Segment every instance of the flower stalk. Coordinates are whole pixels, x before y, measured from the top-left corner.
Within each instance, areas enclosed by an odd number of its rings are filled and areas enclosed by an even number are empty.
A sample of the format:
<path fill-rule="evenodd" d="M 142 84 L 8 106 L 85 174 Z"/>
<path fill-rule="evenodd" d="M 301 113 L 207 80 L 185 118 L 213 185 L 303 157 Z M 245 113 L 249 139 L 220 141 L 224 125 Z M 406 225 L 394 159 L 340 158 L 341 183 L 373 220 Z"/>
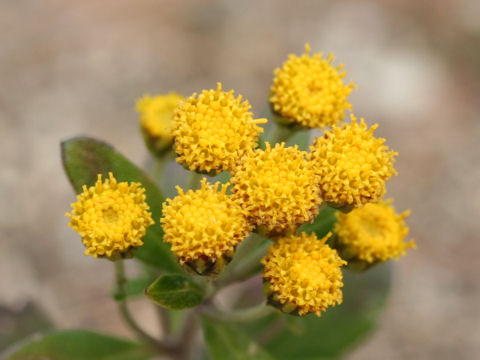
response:
<path fill-rule="evenodd" d="M 161 353 L 167 353 L 174 350 L 175 346 L 172 344 L 155 338 L 143 330 L 137 323 L 130 312 L 127 305 L 127 279 L 125 273 L 124 261 L 120 259 L 121 260 L 114 261 L 116 288 L 116 292 L 118 299 L 118 304 L 120 312 L 125 322 L 137 336 L 137 337 L 150 345 L 156 349 Z"/>
<path fill-rule="evenodd" d="M 250 322 L 269 315 L 275 312 L 275 309 L 272 307 L 267 305 L 266 301 L 262 302 L 249 308 L 237 309 L 230 309 L 227 311 L 222 311 L 217 308 L 211 307 L 207 307 L 202 311 L 205 315 L 219 319 L 223 321 L 240 322 Z"/>

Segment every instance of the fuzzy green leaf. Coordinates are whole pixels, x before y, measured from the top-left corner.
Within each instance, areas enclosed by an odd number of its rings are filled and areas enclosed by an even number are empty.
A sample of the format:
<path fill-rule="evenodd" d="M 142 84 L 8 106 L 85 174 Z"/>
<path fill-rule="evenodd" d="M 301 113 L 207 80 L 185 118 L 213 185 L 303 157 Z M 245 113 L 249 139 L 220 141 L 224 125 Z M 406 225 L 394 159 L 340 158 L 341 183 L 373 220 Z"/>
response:
<path fill-rule="evenodd" d="M 68 330 L 48 333 L 43 336 L 35 336 L 29 341 L 15 346 L 0 358 L 8 360 L 36 360 L 40 359 L 63 360 L 147 360 L 153 355 L 149 349 L 138 343 L 106 335 L 85 330 Z"/>
<path fill-rule="evenodd" d="M 202 303 L 204 296 L 204 290 L 188 276 L 180 275 L 164 275 L 161 276 L 147 288 L 146 293 L 153 301 L 162 306 L 171 309 L 178 310 L 196 306 Z"/>
<path fill-rule="evenodd" d="M 149 204 L 155 224 L 149 227 L 144 238 L 144 245 L 135 251 L 135 258 L 168 272 L 182 272 L 167 244 L 163 242 L 163 232 L 159 222 L 162 215 L 162 204 L 164 200 L 164 196 L 150 178 L 139 168 L 108 144 L 88 137 L 79 137 L 67 140 L 61 143 L 62 159 L 65 171 L 74 189 L 78 193 L 82 192 L 82 185 L 91 186 L 95 184 L 98 174 L 102 174 L 104 178 L 108 177 L 108 173 L 112 172 L 118 181 L 140 182 L 146 190 L 147 203 Z"/>
<path fill-rule="evenodd" d="M 204 332 L 204 336 L 207 343 L 208 351 L 212 360 L 222 360 L 226 359 L 237 360 L 272 360 L 273 358 L 264 350 L 260 346 L 250 339 L 248 335 L 237 329 L 231 324 L 209 318 L 205 316 L 202 319 L 202 324 Z"/>

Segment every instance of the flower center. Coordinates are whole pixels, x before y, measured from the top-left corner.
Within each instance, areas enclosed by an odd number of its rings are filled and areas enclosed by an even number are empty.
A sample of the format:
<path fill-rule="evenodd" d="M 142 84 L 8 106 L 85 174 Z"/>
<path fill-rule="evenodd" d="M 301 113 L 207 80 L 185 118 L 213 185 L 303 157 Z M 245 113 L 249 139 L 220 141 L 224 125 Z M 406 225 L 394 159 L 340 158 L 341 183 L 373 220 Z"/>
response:
<path fill-rule="evenodd" d="M 105 224 L 112 224 L 117 222 L 118 220 L 118 212 L 111 208 L 109 208 L 104 210 L 103 211 L 103 220 Z"/>
<path fill-rule="evenodd" d="M 292 268 L 292 279 L 296 279 L 300 286 L 304 288 L 321 288 L 325 283 L 326 278 L 324 273 L 318 263 L 309 259 L 297 259 Z"/>

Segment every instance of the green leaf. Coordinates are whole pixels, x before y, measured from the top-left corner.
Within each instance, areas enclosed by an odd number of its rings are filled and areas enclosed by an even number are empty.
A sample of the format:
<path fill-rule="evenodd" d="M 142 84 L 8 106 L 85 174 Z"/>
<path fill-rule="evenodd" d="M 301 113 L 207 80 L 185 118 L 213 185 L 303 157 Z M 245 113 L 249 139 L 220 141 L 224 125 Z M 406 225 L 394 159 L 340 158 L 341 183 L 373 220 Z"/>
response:
<path fill-rule="evenodd" d="M 319 215 L 315 218 L 313 223 L 307 223 L 303 225 L 299 228 L 299 232 L 305 232 L 309 234 L 316 233 L 317 237 L 321 239 L 331 231 L 332 231 L 333 227 L 336 222 L 336 218 L 335 213 L 337 210 L 331 207 L 327 206 L 320 211 Z"/>
<path fill-rule="evenodd" d="M 149 204 L 155 224 L 149 227 L 143 240 L 145 244 L 135 251 L 135 257 L 144 262 L 153 265 L 162 270 L 169 272 L 183 272 L 173 255 L 168 244 L 163 242 L 163 232 L 159 221 L 162 215 L 162 204 L 164 200 L 164 196 L 150 178 L 139 168 L 108 144 L 88 137 L 79 137 L 67 140 L 61 143 L 62 159 L 65 171 L 74 189 L 78 193 L 82 192 L 82 185 L 91 186 L 95 184 L 98 174 L 102 174 L 105 179 L 111 171 L 118 181 L 140 182 L 146 190 L 147 203 Z"/>
<path fill-rule="evenodd" d="M 154 283 L 150 285 L 146 291 L 146 293 L 153 301 L 162 306 L 171 309 L 177 310 L 196 306 L 202 303 L 204 296 L 204 292 L 202 288 L 189 277 L 182 275 L 162 275 Z"/>
<path fill-rule="evenodd" d="M 391 281 L 391 273 L 389 264 L 381 264 L 364 273 L 355 273 L 347 271 L 344 278 L 344 299 L 343 304 L 330 308 L 319 318 L 312 314 L 304 317 L 295 317 L 288 315 L 269 317 L 268 322 L 264 319 L 255 324 L 250 324 L 245 330 L 253 336 L 257 336 L 263 339 L 262 345 L 275 359 L 284 360 L 296 359 L 301 360 L 307 360 L 331 358 L 337 358 L 350 349 L 374 329 L 386 301 Z"/>
<path fill-rule="evenodd" d="M 230 324 L 204 316 L 202 318 L 202 324 L 209 354 L 212 360 L 272 360 L 273 358 L 247 335 Z"/>
<path fill-rule="evenodd" d="M 8 360 L 38 360 L 40 359 L 57 360 L 145 360 L 153 355 L 149 349 L 138 343 L 106 335 L 85 330 L 68 330 L 66 331 L 52 332 L 40 337 L 34 336 L 30 341 L 12 349 L 6 354 L 0 358 Z"/>

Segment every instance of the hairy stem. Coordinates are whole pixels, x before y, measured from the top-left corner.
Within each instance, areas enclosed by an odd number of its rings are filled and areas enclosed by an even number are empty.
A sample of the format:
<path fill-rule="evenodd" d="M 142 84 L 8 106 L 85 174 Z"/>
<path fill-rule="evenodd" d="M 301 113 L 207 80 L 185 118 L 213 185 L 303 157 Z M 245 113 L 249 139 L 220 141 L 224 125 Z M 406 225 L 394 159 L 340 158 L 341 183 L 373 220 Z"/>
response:
<path fill-rule="evenodd" d="M 198 316 L 195 309 L 190 309 L 183 323 L 182 329 L 181 329 L 177 346 L 178 349 L 177 356 L 179 360 L 189 360 L 192 355 L 192 348 L 199 325 Z"/>
<path fill-rule="evenodd" d="M 260 260 L 265 256 L 266 250 L 270 244 L 268 240 L 256 234 L 252 234 L 250 238 L 245 240 L 246 242 L 243 247 L 239 249 L 240 255 L 234 259 L 230 265 L 216 282 L 216 290 L 220 289 L 232 283 L 245 280 L 253 275 L 256 268 L 260 266 Z"/>
<path fill-rule="evenodd" d="M 206 315 L 226 321 L 241 322 L 247 322 L 255 320 L 268 315 L 275 311 L 273 307 L 267 305 L 265 301 L 257 305 L 253 306 L 249 308 L 241 309 L 230 309 L 227 311 L 221 311 L 217 308 L 211 307 L 206 307 L 203 311 Z"/>
<path fill-rule="evenodd" d="M 156 306 L 156 308 L 160 325 L 160 327 L 162 331 L 164 336 L 170 335 L 171 331 L 171 323 L 167 313 L 167 311 L 164 307 Z"/>
<path fill-rule="evenodd" d="M 156 157 L 153 159 L 153 163 L 152 168 L 150 173 L 156 184 L 159 184 L 162 178 L 164 171 L 165 168 L 168 162 L 172 156 L 170 152 L 167 152 L 160 157 Z"/>
<path fill-rule="evenodd" d="M 115 270 L 117 291 L 117 295 L 119 296 L 118 305 L 122 316 L 127 325 L 132 329 L 139 338 L 156 348 L 159 352 L 164 353 L 169 352 L 173 350 L 173 346 L 165 342 L 156 339 L 147 333 L 138 325 L 128 309 L 126 298 L 127 294 L 126 288 L 127 282 L 123 260 L 118 260 L 114 262 L 115 266 Z"/>

